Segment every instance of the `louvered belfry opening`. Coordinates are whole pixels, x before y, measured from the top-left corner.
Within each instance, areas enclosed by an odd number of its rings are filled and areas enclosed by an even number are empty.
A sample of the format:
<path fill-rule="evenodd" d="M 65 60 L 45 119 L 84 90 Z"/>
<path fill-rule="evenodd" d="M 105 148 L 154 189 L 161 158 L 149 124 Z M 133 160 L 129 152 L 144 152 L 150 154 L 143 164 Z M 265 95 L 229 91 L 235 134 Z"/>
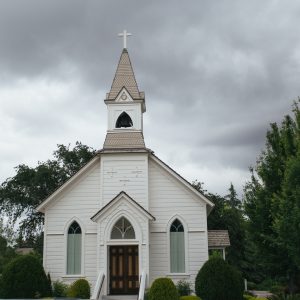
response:
<path fill-rule="evenodd" d="M 125 112 L 122 112 L 118 118 L 116 124 L 116 128 L 128 128 L 133 126 L 133 124 L 132 120 L 129 115 Z"/>

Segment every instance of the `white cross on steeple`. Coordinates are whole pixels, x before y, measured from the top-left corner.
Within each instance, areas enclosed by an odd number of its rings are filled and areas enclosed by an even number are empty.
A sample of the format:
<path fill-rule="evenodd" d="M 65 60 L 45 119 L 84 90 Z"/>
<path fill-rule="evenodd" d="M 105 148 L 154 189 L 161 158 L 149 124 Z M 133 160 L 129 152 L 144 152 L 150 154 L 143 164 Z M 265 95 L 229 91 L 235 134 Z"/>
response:
<path fill-rule="evenodd" d="M 131 33 L 127 33 L 127 30 L 123 30 L 123 33 L 119 33 L 118 35 L 119 37 L 123 37 L 123 48 L 127 48 L 127 36 L 131 36 L 132 35 Z"/>

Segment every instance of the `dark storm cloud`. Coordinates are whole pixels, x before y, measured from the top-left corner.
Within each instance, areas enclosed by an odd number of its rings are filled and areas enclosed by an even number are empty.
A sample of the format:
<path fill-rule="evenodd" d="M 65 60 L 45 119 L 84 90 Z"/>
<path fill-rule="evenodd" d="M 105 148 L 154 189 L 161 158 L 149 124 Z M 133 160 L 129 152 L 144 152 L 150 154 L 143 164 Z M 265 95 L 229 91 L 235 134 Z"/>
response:
<path fill-rule="evenodd" d="M 96 133 L 100 136 L 94 145 L 99 148 L 104 137 L 106 109 L 102 101 L 111 84 L 121 49 L 121 41 L 116 34 L 125 28 L 135 35 L 128 40 L 129 51 L 140 89 L 146 92 L 147 110 L 145 117 L 145 135 L 148 146 L 159 151 L 176 166 L 190 165 L 197 160 L 196 167 L 215 168 L 227 168 L 231 166 L 242 174 L 248 166 L 253 165 L 264 144 L 265 134 L 270 122 L 280 121 L 285 113 L 290 113 L 292 100 L 299 96 L 300 66 L 300 4 L 297 0 L 284 3 L 277 1 L 242 1 L 238 0 L 218 1 L 141 1 L 135 0 L 119 1 L 35 0 L 19 1 L 1 1 L 0 9 L 0 101 L 13 103 L 1 114 L 13 122 L 2 126 L 13 131 L 16 126 L 23 126 L 23 139 L 28 133 L 37 144 L 40 135 L 53 137 L 48 147 L 56 144 L 54 137 L 67 142 L 78 137 L 90 142 Z M 29 103 L 24 110 L 18 108 L 23 97 L 18 97 L 18 103 L 1 91 L 12 86 L 24 79 L 32 89 L 41 82 L 34 92 L 23 93 Z M 7 144 L 12 145 L 16 137 L 7 137 Z M 32 103 L 40 91 L 44 96 Z M 56 94 L 46 95 L 52 90 L 62 91 Z M 7 157 L 6 151 L 1 157 Z M 89 124 L 89 119 L 96 123 Z"/>

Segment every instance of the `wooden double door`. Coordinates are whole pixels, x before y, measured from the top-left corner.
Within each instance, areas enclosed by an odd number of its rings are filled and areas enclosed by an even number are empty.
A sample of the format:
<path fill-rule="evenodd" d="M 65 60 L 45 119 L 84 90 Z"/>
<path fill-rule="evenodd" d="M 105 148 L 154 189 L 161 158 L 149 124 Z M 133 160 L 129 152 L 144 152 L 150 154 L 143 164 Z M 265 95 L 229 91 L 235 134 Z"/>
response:
<path fill-rule="evenodd" d="M 139 286 L 139 268 L 138 245 L 127 245 L 125 246 L 109 246 L 109 268 L 110 273 L 109 284 L 110 294 L 115 295 L 121 295 L 128 294 L 126 295 L 134 294 L 138 294 Z"/>

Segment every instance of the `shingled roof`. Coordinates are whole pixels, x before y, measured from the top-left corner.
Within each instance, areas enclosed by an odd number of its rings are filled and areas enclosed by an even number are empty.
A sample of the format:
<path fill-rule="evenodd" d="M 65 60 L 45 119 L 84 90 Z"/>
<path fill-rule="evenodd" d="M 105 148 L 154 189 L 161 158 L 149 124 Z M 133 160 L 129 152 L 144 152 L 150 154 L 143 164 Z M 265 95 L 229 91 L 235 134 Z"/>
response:
<path fill-rule="evenodd" d="M 122 132 L 108 132 L 106 136 L 103 148 L 106 149 L 118 149 L 145 148 L 144 138 L 142 132 L 136 131 L 128 132 L 124 132 L 120 131 Z"/>
<path fill-rule="evenodd" d="M 222 248 L 230 246 L 230 242 L 229 235 L 227 230 L 208 230 L 208 247 L 211 248 Z"/>
<path fill-rule="evenodd" d="M 115 100 L 118 95 L 123 88 L 125 87 L 128 92 L 133 99 L 144 99 L 144 93 L 140 92 L 139 91 L 131 63 L 127 49 L 124 48 L 121 55 L 117 68 L 113 82 L 110 91 L 107 95 L 107 96 L 106 100 Z"/>

